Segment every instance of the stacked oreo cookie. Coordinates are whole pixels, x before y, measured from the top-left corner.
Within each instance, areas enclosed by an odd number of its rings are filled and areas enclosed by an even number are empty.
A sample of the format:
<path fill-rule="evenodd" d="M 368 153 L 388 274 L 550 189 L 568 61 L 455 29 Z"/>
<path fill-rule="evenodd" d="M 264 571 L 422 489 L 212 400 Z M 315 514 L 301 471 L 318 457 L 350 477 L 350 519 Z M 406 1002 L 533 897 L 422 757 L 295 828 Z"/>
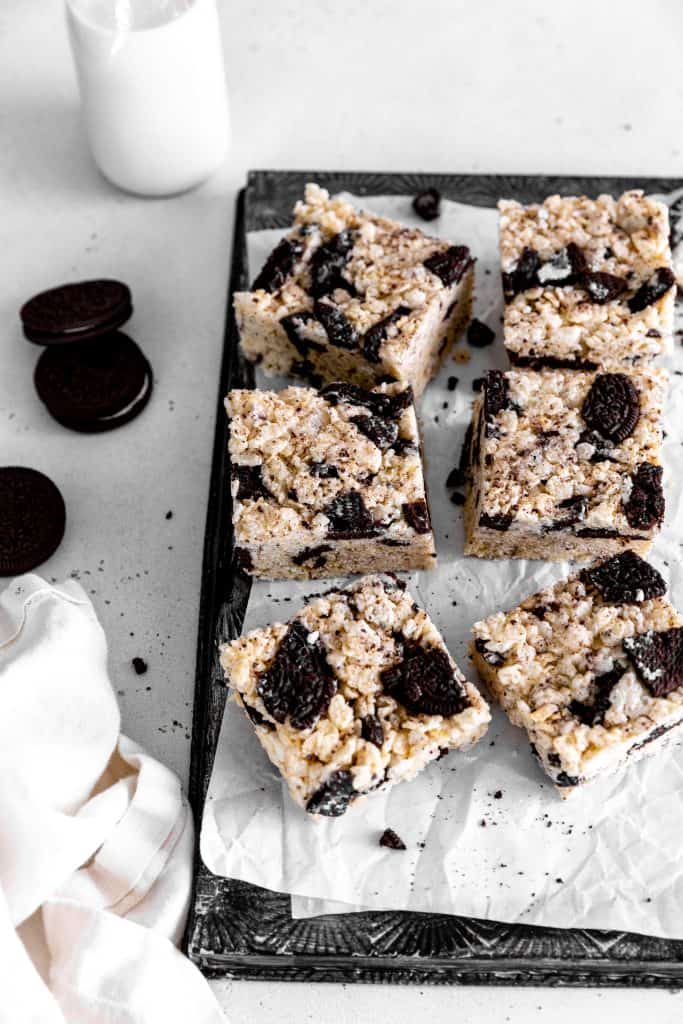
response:
<path fill-rule="evenodd" d="M 131 317 L 133 309 L 130 288 L 119 281 L 101 279 L 62 285 L 38 294 L 26 302 L 19 313 L 26 339 L 45 348 L 35 368 L 34 381 L 37 393 L 54 419 L 65 427 L 83 433 L 98 433 L 119 427 L 136 417 L 146 407 L 154 387 L 151 366 L 137 344 L 118 329 Z M 34 469 L 21 466 L 0 467 L 0 577 L 29 572 L 52 555 L 63 539 L 66 521 L 65 503 L 59 489 L 48 477 Z"/>
<path fill-rule="evenodd" d="M 25 336 L 29 341 L 45 347 L 35 369 L 34 382 L 38 394 L 52 416 L 66 428 L 86 433 L 104 432 L 123 425 L 137 416 L 146 406 L 152 393 L 153 379 L 150 364 L 136 343 L 118 329 L 131 317 L 133 309 L 130 289 L 120 281 L 101 279 L 62 285 L 34 296 L 22 308 L 20 314 Z"/>

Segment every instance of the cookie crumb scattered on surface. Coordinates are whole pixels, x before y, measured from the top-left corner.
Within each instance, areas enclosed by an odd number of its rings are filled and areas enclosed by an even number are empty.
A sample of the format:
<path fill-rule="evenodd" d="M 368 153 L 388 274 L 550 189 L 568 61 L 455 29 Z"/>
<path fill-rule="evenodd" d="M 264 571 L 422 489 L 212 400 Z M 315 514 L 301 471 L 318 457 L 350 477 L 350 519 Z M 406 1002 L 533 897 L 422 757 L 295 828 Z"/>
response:
<path fill-rule="evenodd" d="M 379 845 L 386 848 L 397 850 L 405 850 L 406 846 L 403 841 L 393 829 L 387 828 L 380 837 L 379 841 Z"/>

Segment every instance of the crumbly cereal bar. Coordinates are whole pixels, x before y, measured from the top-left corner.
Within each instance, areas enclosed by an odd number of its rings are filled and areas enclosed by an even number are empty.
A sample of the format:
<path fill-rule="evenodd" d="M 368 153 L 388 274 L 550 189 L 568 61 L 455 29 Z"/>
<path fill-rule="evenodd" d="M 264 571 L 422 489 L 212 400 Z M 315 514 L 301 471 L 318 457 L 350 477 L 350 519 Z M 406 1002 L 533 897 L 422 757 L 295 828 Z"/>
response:
<path fill-rule="evenodd" d="M 633 762 L 636 758 L 655 749 L 655 742 L 683 722 L 683 621 L 665 597 L 666 585 L 658 571 L 628 550 L 590 567 L 527 599 L 511 611 L 497 613 L 474 625 L 471 655 L 478 672 L 513 723 L 527 731 L 533 752 L 563 797 L 579 786 Z"/>
<path fill-rule="evenodd" d="M 468 492 L 465 507 L 466 554 L 488 557 L 516 557 L 554 559 L 600 557 L 630 548 L 644 555 L 663 521 L 664 507 L 660 453 L 662 434 L 660 421 L 667 380 L 665 370 L 645 368 L 614 373 L 599 373 L 565 370 L 489 372 L 475 405 L 467 461 Z"/>
<path fill-rule="evenodd" d="M 235 293 L 234 306 L 244 355 L 270 374 L 293 374 L 317 386 L 324 381 L 346 380 L 367 388 L 388 378 L 411 384 L 417 397 L 436 372 L 447 350 L 470 317 L 475 265 L 468 248 L 427 237 L 420 230 L 359 211 L 313 184 L 307 185 L 304 200 L 295 205 L 293 229 L 274 250 L 248 292 Z"/>
<path fill-rule="evenodd" d="M 411 779 L 445 750 L 468 748 L 485 733 L 490 717 L 488 706 L 454 663 L 433 623 L 396 578 L 376 575 L 363 578 L 344 590 L 335 590 L 311 600 L 286 624 L 277 623 L 254 631 L 222 647 L 221 661 L 228 683 L 249 718 L 264 749 L 283 776 L 294 801 L 313 815 L 339 816 L 362 795 Z"/>
<path fill-rule="evenodd" d="M 410 387 L 398 384 L 381 385 L 370 392 L 349 383 L 332 383 L 319 390 L 294 386 L 279 392 L 234 390 L 225 401 L 230 419 L 229 449 L 232 467 L 233 527 L 239 565 L 251 575 L 272 578 L 310 578 L 363 572 L 431 568 L 437 561 L 423 474 L 417 421 Z"/>
<path fill-rule="evenodd" d="M 542 204 L 526 206 L 507 200 L 500 201 L 500 244 L 505 298 L 504 341 L 512 363 L 519 366 L 594 369 L 600 366 L 628 365 L 648 361 L 668 348 L 672 334 L 675 290 L 669 241 L 668 207 L 634 189 L 615 199 L 604 194 L 596 198 L 550 196 Z"/>

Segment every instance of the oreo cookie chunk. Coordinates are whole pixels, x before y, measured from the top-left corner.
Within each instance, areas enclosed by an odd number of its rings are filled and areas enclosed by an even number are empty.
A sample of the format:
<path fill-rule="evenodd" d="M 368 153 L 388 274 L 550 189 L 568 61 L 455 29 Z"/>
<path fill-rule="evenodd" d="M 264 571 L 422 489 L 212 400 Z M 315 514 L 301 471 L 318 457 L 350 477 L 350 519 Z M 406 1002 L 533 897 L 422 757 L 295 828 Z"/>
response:
<path fill-rule="evenodd" d="M 311 598 L 288 623 L 262 627 L 221 647 L 220 659 L 229 686 L 236 692 L 246 713 L 244 727 L 253 728 L 269 759 L 279 769 L 294 801 L 309 814 L 333 818 L 347 813 L 361 797 L 411 779 L 448 749 L 467 749 L 483 735 L 490 719 L 488 708 L 476 688 L 467 681 L 452 660 L 437 629 L 398 579 L 390 575 L 369 575 L 348 586 Z"/>
<path fill-rule="evenodd" d="M 67 428 L 80 432 L 93 433 L 114 429 L 134 419 L 146 406 L 152 393 L 153 383 L 151 367 L 136 343 L 119 331 L 92 342 L 77 343 L 64 347 L 47 348 L 42 354 L 35 369 L 34 380 L 37 393 L 54 419 Z"/>
<path fill-rule="evenodd" d="M 19 312 L 25 336 L 31 342 L 41 345 L 59 345 L 101 337 L 115 330 L 127 321 L 132 314 L 132 304 L 130 288 L 118 280 L 99 279 L 61 285 L 38 294 L 26 302 Z"/>
<path fill-rule="evenodd" d="M 0 576 L 12 576 L 29 572 L 45 561 L 56 551 L 64 535 L 66 517 L 65 506 L 61 493 L 52 481 L 39 471 L 25 467 L 0 467 Z"/>

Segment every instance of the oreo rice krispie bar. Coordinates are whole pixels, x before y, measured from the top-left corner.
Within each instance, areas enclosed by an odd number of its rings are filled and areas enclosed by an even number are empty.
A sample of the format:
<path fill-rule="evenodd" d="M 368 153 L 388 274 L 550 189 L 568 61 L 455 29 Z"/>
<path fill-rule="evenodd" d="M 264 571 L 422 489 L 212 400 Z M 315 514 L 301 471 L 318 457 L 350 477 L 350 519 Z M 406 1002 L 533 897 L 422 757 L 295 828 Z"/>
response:
<path fill-rule="evenodd" d="M 519 366 L 592 368 L 617 364 L 627 365 L 650 360 L 668 348 L 673 330 L 674 278 L 669 240 L 668 209 L 664 204 L 633 190 L 616 199 L 604 194 L 597 198 L 549 196 L 542 204 L 525 206 L 511 200 L 500 200 L 500 245 L 505 299 L 504 340 L 511 362 Z"/>
<path fill-rule="evenodd" d="M 532 370 L 490 371 L 474 407 L 471 433 L 465 456 L 468 492 L 465 507 L 466 554 L 484 557 L 565 558 L 587 559 L 612 554 L 628 547 L 645 555 L 663 520 L 664 510 L 660 456 L 662 436 L 661 415 L 668 377 L 663 369 L 646 368 L 615 373 L 599 373 L 565 370 Z"/>
<path fill-rule="evenodd" d="M 255 576 L 273 578 L 310 578 L 363 572 L 431 568 L 436 564 L 436 552 L 425 488 L 417 423 L 410 387 L 399 384 L 381 385 L 370 392 L 349 383 L 332 383 L 319 390 L 294 386 L 281 391 L 233 390 L 225 401 L 230 419 L 229 451 L 231 456 L 234 537 L 239 567 Z"/>
<path fill-rule="evenodd" d="M 221 662 L 228 683 L 249 718 L 266 753 L 283 775 L 294 801 L 313 815 L 339 816 L 360 796 L 411 779 L 446 750 L 468 748 L 485 733 L 490 717 L 489 708 L 474 686 L 467 682 L 451 658 L 436 627 L 395 577 L 374 575 L 310 600 L 286 625 L 278 623 L 254 631 L 222 647 Z"/>
<path fill-rule="evenodd" d="M 577 787 L 624 766 L 660 747 L 654 743 L 683 722 L 683 621 L 665 597 L 666 585 L 659 572 L 633 552 L 627 551 L 592 566 L 527 599 L 511 611 L 497 613 L 474 625 L 471 655 L 478 672 L 514 724 L 526 729 L 533 751 L 563 797 Z"/>
<path fill-rule="evenodd" d="M 273 251 L 248 292 L 235 293 L 234 305 L 244 356 L 261 365 L 267 373 L 299 375 L 314 384 L 342 379 L 367 387 L 388 379 L 409 383 L 418 397 L 438 368 L 448 348 L 470 319 L 475 264 L 467 247 L 427 237 L 420 230 L 359 211 L 314 184 L 307 185 L 304 200 L 295 205 L 293 228 Z"/>

